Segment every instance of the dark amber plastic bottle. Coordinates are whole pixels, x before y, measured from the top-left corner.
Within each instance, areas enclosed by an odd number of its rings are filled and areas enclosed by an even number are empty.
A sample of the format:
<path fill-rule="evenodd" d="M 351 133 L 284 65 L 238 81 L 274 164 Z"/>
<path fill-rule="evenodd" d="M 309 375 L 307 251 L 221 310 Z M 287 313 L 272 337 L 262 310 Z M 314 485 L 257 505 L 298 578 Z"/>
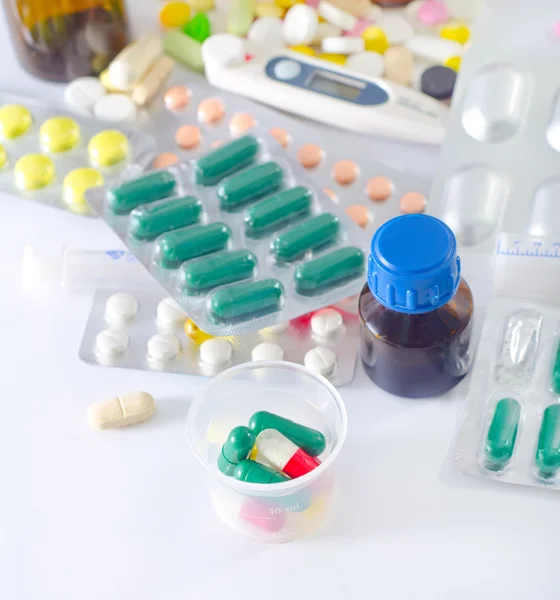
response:
<path fill-rule="evenodd" d="M 64 82 L 81 76 L 98 75 L 127 43 L 127 31 L 124 0 L 3 0 L 4 9 L 8 22 L 14 47 L 23 67 L 32 74 L 43 79 Z"/>
<path fill-rule="evenodd" d="M 395 395 L 413 398 L 436 396 L 444 393 L 457 384 L 469 370 L 471 363 L 469 351 L 473 298 L 469 287 L 460 275 L 460 262 L 453 233 L 442 221 L 426 215 L 408 215 L 393 219 L 382 226 L 376 233 L 372 241 L 368 269 L 368 282 L 363 289 L 359 301 L 362 334 L 361 355 L 367 374 L 380 387 Z"/>

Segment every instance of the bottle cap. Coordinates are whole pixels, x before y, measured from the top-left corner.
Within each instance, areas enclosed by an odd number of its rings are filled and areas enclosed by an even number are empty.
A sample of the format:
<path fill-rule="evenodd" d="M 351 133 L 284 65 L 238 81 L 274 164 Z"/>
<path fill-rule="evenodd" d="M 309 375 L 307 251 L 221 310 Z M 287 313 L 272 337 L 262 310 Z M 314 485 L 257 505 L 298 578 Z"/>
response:
<path fill-rule="evenodd" d="M 417 314 L 431 311 L 447 303 L 455 294 L 459 284 L 461 271 L 456 242 L 453 232 L 443 221 L 427 215 L 406 215 L 392 219 L 379 228 L 372 239 L 371 248 L 368 264 L 368 285 L 374 297 L 383 305 L 395 311 L 410 314 Z"/>

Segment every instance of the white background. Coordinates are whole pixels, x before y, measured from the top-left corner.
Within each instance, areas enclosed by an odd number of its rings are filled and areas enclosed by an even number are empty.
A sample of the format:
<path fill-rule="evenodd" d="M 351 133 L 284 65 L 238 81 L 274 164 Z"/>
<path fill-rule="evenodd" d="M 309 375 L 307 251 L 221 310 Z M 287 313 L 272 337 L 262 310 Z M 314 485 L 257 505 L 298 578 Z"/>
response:
<path fill-rule="evenodd" d="M 204 382 L 188 377 L 89 367 L 79 361 L 77 353 L 91 298 L 53 293 L 25 297 L 20 290 L 19 271 L 23 245 L 29 242 L 57 252 L 62 244 L 101 249 L 117 246 L 116 239 L 102 222 L 85 219 L 18 199 L 0 196 L 0 331 L 3 339 L 0 348 L 0 598 L 44 600 L 203 600 L 263 598 L 274 600 L 361 598 L 433 600 L 560 598 L 560 517 L 558 495 L 544 490 L 507 486 L 461 475 L 450 464 L 450 451 L 460 400 L 466 391 L 465 381 L 452 396 L 428 401 L 396 399 L 374 388 L 359 366 L 354 384 L 341 390 L 349 413 L 349 435 L 339 461 L 342 496 L 340 509 L 334 521 L 313 537 L 281 546 L 256 545 L 237 536 L 217 520 L 208 501 L 203 470 L 186 447 L 185 420 L 191 399 Z M 89 403 L 137 389 L 152 392 L 158 403 L 157 415 L 150 423 L 123 431 L 98 433 L 88 428 L 85 413 Z M 56 99 L 61 98 L 62 87 L 38 82 L 20 72 L 0 22 L 1 88 Z M 490 295 L 488 259 L 464 256 L 465 276 L 474 290 L 479 327 Z M 371 147 L 410 161 L 411 167 L 430 176 L 436 153 L 376 142 Z M 133 6 L 135 28 L 149 29 L 155 25 L 153 6 L 140 11 L 140 0 Z"/>

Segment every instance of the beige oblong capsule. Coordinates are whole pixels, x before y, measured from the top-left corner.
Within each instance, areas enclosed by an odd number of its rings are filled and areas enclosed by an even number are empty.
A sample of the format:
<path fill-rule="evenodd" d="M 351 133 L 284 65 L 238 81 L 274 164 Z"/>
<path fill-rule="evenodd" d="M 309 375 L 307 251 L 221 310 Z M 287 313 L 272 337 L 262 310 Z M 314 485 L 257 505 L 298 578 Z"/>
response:
<path fill-rule="evenodd" d="M 88 422 L 93 429 L 102 430 L 123 427 L 143 422 L 151 418 L 155 411 L 155 405 L 154 398 L 149 394 L 145 392 L 133 392 L 127 394 L 91 404 L 88 408 L 87 413 Z"/>
<path fill-rule="evenodd" d="M 174 60 L 164 55 L 159 58 L 138 84 L 136 84 L 132 92 L 132 100 L 139 106 L 145 106 L 151 101 L 167 80 L 171 73 L 174 65 Z"/>

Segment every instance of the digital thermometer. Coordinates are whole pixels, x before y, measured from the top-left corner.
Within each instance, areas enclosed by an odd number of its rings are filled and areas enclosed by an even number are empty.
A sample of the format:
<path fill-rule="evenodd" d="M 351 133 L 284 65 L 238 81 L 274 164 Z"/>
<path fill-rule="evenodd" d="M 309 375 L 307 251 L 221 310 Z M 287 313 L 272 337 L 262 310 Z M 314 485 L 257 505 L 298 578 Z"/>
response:
<path fill-rule="evenodd" d="M 202 46 L 202 56 L 207 78 L 213 85 L 298 115 L 357 132 L 408 141 L 438 144 L 442 142 L 448 108 L 438 101 L 409 88 L 378 78 L 368 78 L 338 67 L 299 53 L 284 49 L 275 49 L 228 34 L 218 34 L 207 39 Z"/>

